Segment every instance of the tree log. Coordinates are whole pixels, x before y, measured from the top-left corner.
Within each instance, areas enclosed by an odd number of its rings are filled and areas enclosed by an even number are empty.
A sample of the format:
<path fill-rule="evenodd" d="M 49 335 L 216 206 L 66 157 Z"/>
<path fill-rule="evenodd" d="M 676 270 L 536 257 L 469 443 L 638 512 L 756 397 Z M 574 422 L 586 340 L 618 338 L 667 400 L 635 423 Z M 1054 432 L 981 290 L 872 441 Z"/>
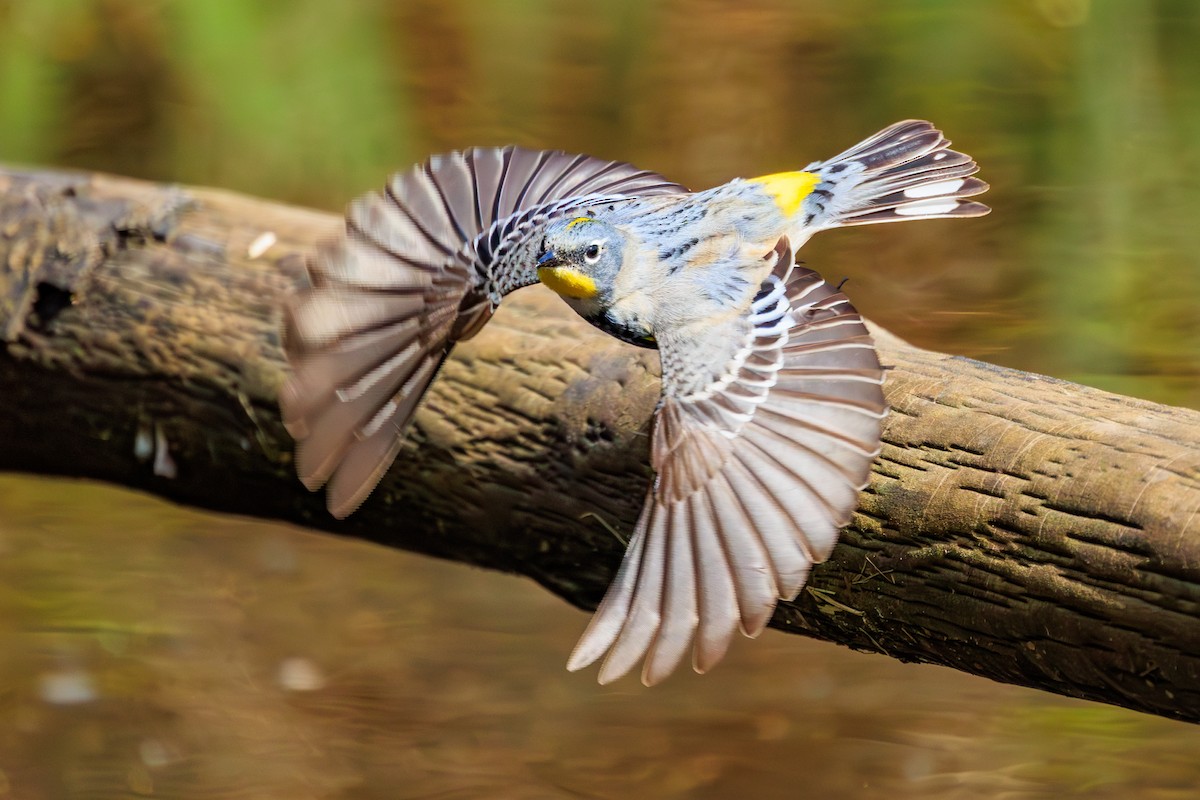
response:
<path fill-rule="evenodd" d="M 339 230 L 339 217 L 207 189 L 169 187 L 113 177 L 0 168 L 0 469 L 99 478 L 193 505 L 290 521 L 348 536 L 529 576 L 578 606 L 595 606 L 624 548 L 616 533 L 632 530 L 649 475 L 647 425 L 658 395 L 657 356 L 598 334 L 540 287 L 517 293 L 479 336 L 457 348 L 416 418 L 415 428 L 394 469 L 360 511 L 340 523 L 292 475 L 290 442 L 279 421 L 275 397 L 285 369 L 279 346 L 279 298 L 305 280 L 304 259 L 316 241 Z M 808 590 L 776 611 L 773 626 L 906 660 L 942 664 L 1003 681 L 1200 722 L 1200 411 L 1167 407 L 950 355 L 924 351 L 876 329 L 892 408 L 872 481 L 831 560 L 815 570 Z"/>

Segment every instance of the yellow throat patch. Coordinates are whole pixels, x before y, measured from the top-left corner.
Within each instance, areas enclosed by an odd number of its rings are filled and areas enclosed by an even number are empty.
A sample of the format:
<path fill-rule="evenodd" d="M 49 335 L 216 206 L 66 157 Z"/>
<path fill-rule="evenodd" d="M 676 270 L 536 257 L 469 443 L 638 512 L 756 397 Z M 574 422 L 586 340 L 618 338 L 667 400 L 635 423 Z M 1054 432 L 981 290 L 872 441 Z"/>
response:
<path fill-rule="evenodd" d="M 538 269 L 538 278 L 545 285 L 562 296 L 580 299 L 586 299 L 594 297 L 598 292 L 595 280 L 571 267 L 565 266 L 545 267 Z"/>
<path fill-rule="evenodd" d="M 791 171 L 771 174 L 752 179 L 748 182 L 760 184 L 775 200 L 778 207 L 789 218 L 796 213 L 805 199 L 820 181 L 819 176 L 815 173 L 800 171 Z"/>

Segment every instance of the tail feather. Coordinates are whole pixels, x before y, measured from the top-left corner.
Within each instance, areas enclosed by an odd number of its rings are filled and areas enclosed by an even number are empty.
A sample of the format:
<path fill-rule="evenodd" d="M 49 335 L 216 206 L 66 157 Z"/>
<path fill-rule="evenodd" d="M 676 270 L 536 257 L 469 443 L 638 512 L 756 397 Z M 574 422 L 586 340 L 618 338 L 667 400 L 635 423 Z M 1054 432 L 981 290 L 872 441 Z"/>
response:
<path fill-rule="evenodd" d="M 914 182 L 897 191 L 891 186 L 879 189 L 880 194 L 872 199 L 870 204 L 858 210 L 844 213 L 839 224 L 843 226 L 921 218 L 976 216 L 987 213 L 990 209 L 985 205 L 975 202 L 964 202 L 962 198 L 972 197 L 988 190 L 989 184 L 976 178 L 949 178 Z M 883 194 L 891 189 L 891 193 Z"/>
<path fill-rule="evenodd" d="M 805 224 L 813 229 L 934 218 L 977 217 L 991 211 L 986 205 L 964 199 L 987 191 L 988 184 L 972 176 L 980 169 L 970 156 L 949 149 L 950 142 L 929 122 L 911 120 L 894 124 L 832 159 L 810 165 L 806 170 L 819 176 L 820 180 L 803 204 Z"/>
<path fill-rule="evenodd" d="M 853 161 L 862 162 L 872 168 L 888 160 L 895 161 L 894 151 L 899 147 L 910 153 L 923 149 L 927 152 L 944 140 L 943 135 L 928 122 L 917 120 L 906 120 L 892 125 L 880 131 L 839 154 L 823 162 L 815 162 L 807 167 L 805 171 L 816 171 L 820 166 Z"/>
<path fill-rule="evenodd" d="M 910 196 L 916 198 L 934 196 L 956 190 L 956 186 L 944 185 L 951 181 L 959 181 L 957 188 L 962 188 L 963 183 L 976 171 L 973 164 L 965 164 L 960 167 L 954 167 L 939 169 L 930 169 L 917 172 L 904 170 L 896 174 L 883 176 L 865 181 L 861 188 L 867 188 L 879 194 L 896 191 L 914 189 Z M 979 192 L 986 190 L 988 184 L 971 178 L 977 182 L 971 185 L 979 188 Z"/>
<path fill-rule="evenodd" d="M 973 164 L 971 157 L 959 152 L 944 149 L 932 152 L 913 160 L 885 170 L 880 175 L 884 178 L 893 179 L 902 175 L 909 176 L 914 176 L 937 170 L 950 170 L 964 165 Z"/>

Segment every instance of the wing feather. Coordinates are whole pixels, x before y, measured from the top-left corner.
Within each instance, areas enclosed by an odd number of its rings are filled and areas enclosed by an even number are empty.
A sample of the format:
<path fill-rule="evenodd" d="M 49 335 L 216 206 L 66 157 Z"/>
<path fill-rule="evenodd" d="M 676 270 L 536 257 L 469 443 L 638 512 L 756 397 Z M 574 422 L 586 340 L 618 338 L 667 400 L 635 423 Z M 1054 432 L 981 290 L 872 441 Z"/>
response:
<path fill-rule="evenodd" d="M 616 679 L 644 657 L 643 681 L 650 685 L 663 679 L 676 667 L 689 643 L 694 643 L 693 666 L 705 672 L 723 657 L 738 626 L 750 637 L 764 629 L 779 598 L 793 599 L 802 587 L 813 563 L 828 558 L 841 527 L 848 523 L 879 447 L 881 422 L 887 410 L 882 393 L 882 371 L 861 318 L 843 295 L 825 285 L 813 271 L 795 267 L 785 238 L 774 250 L 775 268 L 744 314 L 706 335 L 705 342 L 725 342 L 724 359 L 697 355 L 695 333 L 656 332 L 664 364 L 664 398 L 657 415 L 651 452 L 657 476 L 636 532 L 638 570 L 623 566 L 616 584 L 578 645 L 569 666 L 577 670 L 610 651 L 599 676 L 603 683 Z M 726 365 L 712 374 L 712 363 Z"/>
<path fill-rule="evenodd" d="M 284 308 L 285 353 L 293 370 L 279 397 L 286 426 L 298 442 L 296 465 L 304 484 L 313 490 L 328 482 L 327 504 L 336 516 L 349 515 L 376 485 L 396 455 L 418 403 L 455 342 L 473 335 L 485 324 L 501 295 L 537 280 L 531 241 L 540 225 L 575 208 L 631 196 L 685 192 L 661 176 L 622 163 L 561 153 L 511 147 L 474 149 L 439 156 L 392 176 L 383 192 L 369 193 L 349 204 L 345 235 L 318 248 L 309 269 L 312 286 L 297 293 Z"/>
<path fill-rule="evenodd" d="M 361 394 L 363 381 L 372 380 L 373 376 L 382 377 L 381 370 L 392 368 L 394 354 L 403 352 L 420 333 L 420 321 L 414 318 L 407 318 L 390 325 L 361 334 L 343 342 L 315 352 L 309 357 L 304 372 L 285 385 L 284 391 L 293 393 L 284 404 L 288 411 L 283 423 L 296 438 L 307 438 L 307 433 L 300 434 L 292 429 L 294 425 L 301 425 L 316 412 L 339 399 L 352 398 Z M 325 386 L 343 387 L 331 393 L 323 392 Z"/>
<path fill-rule="evenodd" d="M 624 619 L 620 632 L 601 667 L 598 678 L 601 684 L 607 684 L 627 673 L 647 652 L 660 628 L 664 574 L 666 563 L 667 528 L 675 508 L 651 504 L 646 532 L 645 551 L 641 557 L 628 616 Z"/>
<path fill-rule="evenodd" d="M 379 414 L 393 403 L 402 386 L 415 374 L 426 356 L 417 343 L 413 343 L 396 355 L 399 360 L 386 377 L 374 384 L 353 400 L 328 403 L 304 419 L 310 431 L 308 436 L 298 442 L 296 454 L 296 468 L 301 481 L 312 490 L 326 482 L 347 451 L 357 442 L 369 437 L 379 425 Z"/>
<path fill-rule="evenodd" d="M 654 685 L 674 671 L 689 649 L 699 620 L 695 566 L 693 562 L 693 550 L 689 531 L 707 521 L 693 518 L 664 526 L 662 536 L 666 540 L 663 591 L 660 610 L 661 624 L 646 656 L 643 671 L 643 680 L 646 685 Z M 690 511 L 684 506 L 675 512 L 686 514 Z"/>
<path fill-rule="evenodd" d="M 746 527 L 745 509 L 735 493 L 731 492 L 729 482 L 718 476 L 702 491 L 695 493 L 688 501 L 707 493 L 702 524 L 713 529 L 705 534 L 716 540 L 720 548 L 721 560 L 732 578 L 739 623 L 742 630 L 747 636 L 758 636 L 769 620 L 779 591 L 774 562 L 756 526 Z"/>
<path fill-rule="evenodd" d="M 723 658 L 739 624 L 740 613 L 733 575 L 733 568 L 717 533 L 720 524 L 715 507 L 705 493 L 696 493 L 685 500 L 693 519 L 698 521 L 690 530 L 698 592 L 697 605 L 699 613 L 696 641 L 693 657 L 693 668 L 700 673 L 705 673 Z"/>
<path fill-rule="evenodd" d="M 429 246 L 426 239 L 410 241 L 403 236 L 423 236 L 413 228 L 404 234 L 398 227 L 409 219 L 379 194 L 360 197 L 347 212 L 348 234 L 320 244 L 309 266 L 310 278 L 316 287 L 337 286 L 388 291 L 420 293 L 429 290 L 437 279 L 436 270 L 421 267 L 431 259 L 443 257 L 440 253 L 420 248 Z M 391 239 L 378 243 L 374 230 L 377 225 L 390 227 Z M 391 246 L 406 255 L 408 268 L 397 268 L 397 256 L 390 251 Z M 385 219 L 392 214 L 398 216 L 394 222 Z"/>
<path fill-rule="evenodd" d="M 463 154 L 458 151 L 446 155 L 434 156 L 427 162 L 424 171 L 442 204 L 446 218 L 454 234 L 451 244 L 462 245 L 470 240 L 481 231 L 476 225 L 478 215 L 476 210 L 474 181 Z"/>
<path fill-rule="evenodd" d="M 439 264 L 451 253 L 442 242 L 432 237 L 417 224 L 406 206 L 389 197 L 373 191 L 352 201 L 346 213 L 347 228 L 361 235 L 348 240 L 360 249 L 368 243 L 381 252 L 370 258 L 345 258 L 335 263 L 329 263 L 328 259 L 318 258 L 315 265 L 331 280 L 347 284 L 390 289 L 409 281 L 425 287 L 433 282 L 431 275 L 440 272 Z M 398 269 L 394 261 L 398 261 L 414 269 Z"/>
<path fill-rule="evenodd" d="M 716 513 L 722 517 L 721 525 L 728 531 L 748 531 L 758 536 L 770 559 L 777 596 L 789 599 L 795 595 L 811 567 L 812 559 L 793 534 L 794 525 L 791 521 L 793 517 L 781 503 L 768 494 L 764 495 L 759 480 L 748 471 L 741 459 L 730 463 L 722 473 L 724 484 L 713 487 L 709 494 Z M 720 496 L 721 502 L 712 501 Z"/>
<path fill-rule="evenodd" d="M 617 574 L 589 623 L 588 629 L 577 645 L 568 661 L 567 670 L 575 671 L 592 663 L 606 652 L 615 641 L 629 613 L 644 551 L 646 515 L 651 507 L 649 496 L 643 508 L 642 517 L 631 539 Z"/>
<path fill-rule="evenodd" d="M 409 376 L 393 398 L 381 407 L 365 431 L 364 438 L 355 440 L 345 453 L 329 482 L 329 510 L 335 517 L 342 518 L 353 512 L 373 489 L 394 459 L 403 441 L 404 428 L 424 393 L 445 358 L 426 353 L 413 369 L 403 371 Z"/>

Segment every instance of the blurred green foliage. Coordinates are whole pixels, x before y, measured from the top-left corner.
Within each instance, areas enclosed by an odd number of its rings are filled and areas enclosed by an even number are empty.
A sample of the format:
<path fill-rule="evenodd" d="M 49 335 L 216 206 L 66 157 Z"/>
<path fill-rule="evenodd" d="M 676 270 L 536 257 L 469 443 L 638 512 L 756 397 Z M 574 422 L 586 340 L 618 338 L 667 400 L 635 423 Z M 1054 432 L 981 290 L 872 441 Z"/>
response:
<path fill-rule="evenodd" d="M 820 236 L 803 255 L 830 277 L 852 276 L 851 293 L 869 315 L 918 343 L 1169 402 L 1200 406 L 1200 104 L 1200 5 L 1192 0 L 1012 0 L 1008 2 L 829 0 L 615 0 L 603 3 L 508 0 L 504 2 L 269 0 L 0 0 L 0 160 L 99 169 L 153 179 L 215 185 L 334 209 L 401 166 L 453 147 L 510 142 L 588 152 L 629 160 L 698 187 L 804 163 L 833 153 L 888 122 L 905 117 L 932 118 L 981 163 L 996 212 L 989 219 Z"/>

